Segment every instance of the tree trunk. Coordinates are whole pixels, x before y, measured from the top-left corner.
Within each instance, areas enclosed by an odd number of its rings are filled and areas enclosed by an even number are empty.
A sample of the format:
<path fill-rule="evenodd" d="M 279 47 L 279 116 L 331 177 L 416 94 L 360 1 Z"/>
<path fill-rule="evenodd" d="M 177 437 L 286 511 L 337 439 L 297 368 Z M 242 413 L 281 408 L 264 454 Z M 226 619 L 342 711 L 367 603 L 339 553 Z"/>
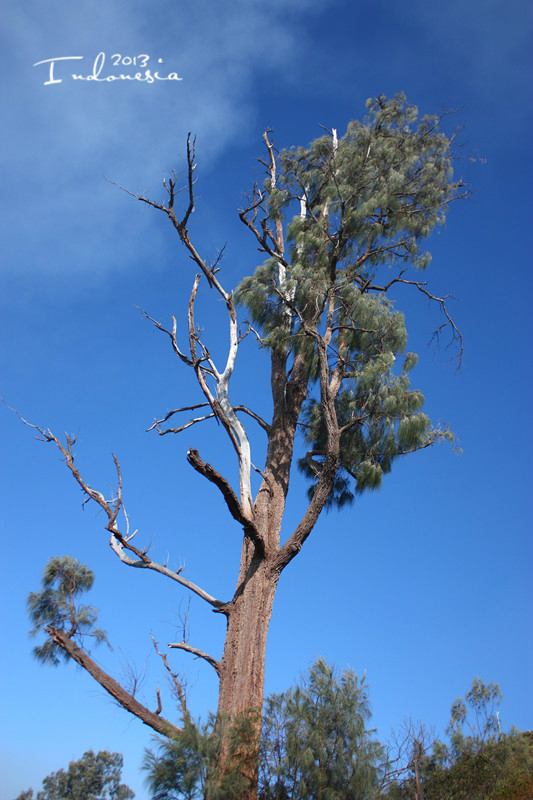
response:
<path fill-rule="evenodd" d="M 244 742 L 238 753 L 238 764 L 232 763 L 227 747 L 223 747 L 221 755 L 222 774 L 236 767 L 249 781 L 249 790 L 241 800 L 257 800 L 258 762 L 261 718 L 264 690 L 265 657 L 267 636 L 279 576 L 271 571 L 268 559 L 257 555 L 253 544 L 245 537 L 243 544 L 240 572 L 235 596 L 228 613 L 228 625 L 223 654 L 220 664 L 220 681 L 218 713 L 233 719 L 245 713 L 251 713 L 250 723 L 256 727 L 249 742 Z"/>
<path fill-rule="evenodd" d="M 263 700 L 265 650 L 268 630 L 278 578 L 272 575 L 267 561 L 252 556 L 248 565 L 244 557 L 237 592 L 237 596 L 231 606 L 228 616 L 228 625 L 223 654 L 220 664 L 220 680 L 219 711 L 227 714 L 234 715 L 251 708 L 261 708 Z M 254 548 L 247 539 L 242 547 L 244 551 Z"/>
<path fill-rule="evenodd" d="M 243 541 L 239 574 L 235 594 L 227 609 L 227 630 L 222 658 L 220 662 L 219 714 L 232 717 L 249 711 L 255 714 L 257 729 L 247 752 L 241 754 L 242 773 L 249 777 L 251 789 L 241 800 L 257 800 L 258 762 L 261 714 L 263 705 L 266 643 L 280 571 L 274 568 L 274 559 L 279 551 L 280 533 L 288 488 L 297 416 L 306 391 L 300 391 L 297 400 L 291 404 L 291 413 L 287 413 L 284 396 L 285 370 L 273 368 L 273 391 L 275 411 L 269 437 L 264 479 L 255 501 L 254 510 L 254 522 L 264 544 L 264 550 L 260 551 L 247 535 Z M 274 355 L 274 363 L 280 358 Z"/>

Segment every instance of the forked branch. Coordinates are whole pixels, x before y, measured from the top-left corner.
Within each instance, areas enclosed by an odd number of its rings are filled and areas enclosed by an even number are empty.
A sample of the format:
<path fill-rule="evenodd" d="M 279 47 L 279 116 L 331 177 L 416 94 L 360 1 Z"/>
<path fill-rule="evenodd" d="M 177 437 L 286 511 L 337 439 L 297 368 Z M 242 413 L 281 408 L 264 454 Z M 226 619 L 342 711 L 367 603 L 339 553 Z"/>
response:
<path fill-rule="evenodd" d="M 180 703 L 181 709 L 184 714 L 188 713 L 187 704 L 187 700 L 184 681 L 178 674 L 173 672 L 168 663 L 168 655 L 163 653 L 158 649 L 158 645 L 152 632 L 151 637 L 156 652 L 162 660 L 166 670 L 169 675 L 169 679 L 174 692 Z"/>
<path fill-rule="evenodd" d="M 200 386 L 216 417 L 221 421 L 238 455 L 241 503 L 245 513 L 250 518 L 253 514 L 253 504 L 251 490 L 251 460 L 250 447 L 244 426 L 238 418 L 229 399 L 228 386 L 234 369 L 238 346 L 240 341 L 233 293 L 225 291 L 217 276 L 222 250 L 211 266 L 201 257 L 190 238 L 187 226 L 191 215 L 194 210 L 194 196 L 195 144 L 189 136 L 187 142 L 188 186 L 189 201 L 184 217 L 177 219 L 174 205 L 176 196 L 181 190 L 176 189 L 176 174 L 164 184 L 169 198 L 166 206 L 134 193 L 127 192 L 137 199 L 165 213 L 169 218 L 192 259 L 207 279 L 210 286 L 216 290 L 224 300 L 229 317 L 230 339 L 228 354 L 224 370 L 220 373 L 216 368 L 205 345 L 201 342 L 194 320 L 194 306 L 200 275 L 196 276 L 189 302 L 188 314 L 190 358 L 184 355 L 177 344 L 176 333 L 176 322 L 174 317 L 172 331 L 165 329 L 158 321 L 152 320 L 157 327 L 170 336 L 174 350 L 182 361 L 193 368 Z M 216 397 L 209 387 L 206 377 L 214 379 L 216 386 Z M 197 348 L 201 348 L 201 353 L 197 352 Z"/>
<path fill-rule="evenodd" d="M 462 364 L 464 353 L 464 344 L 462 334 L 449 312 L 447 306 L 446 301 L 450 299 L 455 299 L 451 295 L 447 295 L 440 297 L 431 293 L 426 287 L 426 282 L 409 280 L 402 277 L 404 271 L 403 269 L 399 276 L 393 279 L 383 286 L 379 286 L 369 283 L 364 288 L 367 290 L 386 293 L 391 286 L 395 284 L 402 284 L 415 287 L 419 291 L 431 302 L 437 303 L 440 307 L 446 319 L 433 333 L 430 339 L 430 343 L 435 341 L 438 346 L 440 336 L 446 327 L 451 329 L 451 340 L 450 344 L 457 342 L 459 351 L 455 357 L 458 361 L 457 369 L 459 370 Z"/>

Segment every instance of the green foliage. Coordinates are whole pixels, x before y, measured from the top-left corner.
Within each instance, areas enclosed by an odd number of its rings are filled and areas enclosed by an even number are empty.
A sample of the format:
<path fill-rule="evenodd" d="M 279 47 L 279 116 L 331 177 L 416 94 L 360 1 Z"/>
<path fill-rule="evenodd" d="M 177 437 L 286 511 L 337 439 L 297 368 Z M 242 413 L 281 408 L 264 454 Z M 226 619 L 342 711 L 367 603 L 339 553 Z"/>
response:
<path fill-rule="evenodd" d="M 438 760 L 429 762 L 426 768 L 424 786 L 425 800 L 497 800 L 505 798 L 516 800 L 520 797 L 530 798 L 531 794 L 522 794 L 528 788 L 533 788 L 533 749 L 531 741 L 526 734 L 515 732 L 508 735 L 501 735 L 498 740 L 490 739 L 479 745 L 477 749 L 466 747 L 445 766 Z"/>
<path fill-rule="evenodd" d="M 178 738 L 169 740 L 157 739 L 157 752 L 146 750 L 143 767 L 147 774 L 146 781 L 154 800 L 198 800 L 207 796 L 216 800 L 241 800 L 251 785 L 244 767 L 246 763 L 245 752 L 256 754 L 255 743 L 257 724 L 254 714 L 244 714 L 231 721 L 225 717 L 211 715 L 206 724 L 195 723 L 186 714 L 183 723 L 183 733 Z M 223 746 L 229 748 L 223 770 L 221 755 Z"/>
<path fill-rule="evenodd" d="M 415 354 L 405 353 L 407 334 L 403 314 L 397 311 L 386 293 L 394 283 L 412 283 L 402 277 L 409 266 L 422 271 L 430 262 L 430 254 L 421 249 L 421 242 L 444 221 L 449 202 L 460 194 L 461 182 L 453 182 L 453 139 L 439 130 L 439 117 L 419 116 L 417 108 L 407 104 L 402 93 L 389 100 L 383 97 L 368 101 L 368 116 L 361 122 L 351 122 L 343 137 L 322 136 L 307 146 L 285 150 L 279 155 L 275 188 L 269 176 L 263 187 L 270 219 L 286 225 L 285 265 L 280 273 L 280 255 L 271 256 L 241 283 L 235 298 L 245 306 L 262 333 L 264 345 L 293 355 L 304 354 L 311 385 L 319 379 L 319 365 L 316 334 L 328 333 L 327 351 L 331 369 L 342 367 L 342 385 L 335 405 L 342 429 L 340 466 L 328 505 L 342 505 L 353 500 L 356 493 L 379 488 L 395 457 L 451 436 L 449 430 L 433 429 L 427 416 L 420 412 L 424 399 L 421 393 L 410 389 L 408 374 L 416 362 Z M 325 451 L 326 430 L 322 397 L 309 393 L 303 421 L 305 437 L 315 458 L 301 460 L 298 465 L 311 482 L 310 493 L 312 497 Z M 395 361 L 404 354 L 403 369 L 396 370 Z M 301 199 L 305 199 L 305 213 L 298 213 Z M 383 272 L 396 268 L 392 278 Z"/>
<path fill-rule="evenodd" d="M 259 758 L 259 800 L 413 800 L 417 797 L 414 770 L 416 756 L 423 800 L 531 800 L 533 785 L 533 733 L 513 730 L 508 734 L 500 733 L 497 710 L 501 695 L 497 684 L 486 684 L 477 677 L 464 700 L 457 700 L 452 707 L 448 743 L 435 742 L 431 754 L 429 738 L 420 741 L 418 731 L 410 732 L 405 743 L 409 761 L 403 769 L 395 762 L 389 764 L 385 749 L 367 727 L 371 715 L 366 682 L 348 669 L 339 674 L 322 660 L 317 660 L 300 683 L 281 694 L 272 694 L 265 702 Z M 255 754 L 253 745 L 256 720 L 253 716 L 244 715 L 236 721 L 211 717 L 206 725 L 197 725 L 188 718 L 184 719 L 184 734 L 175 740 L 158 740 L 157 752 L 147 751 L 144 764 L 152 800 L 199 800 L 207 796 L 222 800 L 238 800 L 245 795 L 248 787 L 242 753 Z M 228 730 L 231 770 L 220 771 L 222 743 Z M 393 780 L 390 775 L 401 775 Z"/>
<path fill-rule="evenodd" d="M 471 689 L 467 693 L 464 700 L 460 698 L 456 699 L 452 705 L 449 725 L 446 731 L 449 737 L 450 742 L 449 746 L 440 745 L 439 758 L 444 763 L 451 763 L 463 756 L 479 753 L 486 744 L 498 741 L 501 735 L 501 731 L 498 713 L 502 695 L 498 684 L 494 683 L 485 684 L 480 678 L 476 677 L 473 681 Z"/>
<path fill-rule="evenodd" d="M 501 732 L 497 709 L 502 698 L 498 684 L 492 683 L 486 684 L 476 677 L 464 700 L 460 698 L 452 704 L 450 721 L 447 731 L 449 742 L 435 742 L 432 755 L 423 757 L 419 765 L 424 800 L 527 800 L 533 796 L 533 737 L 530 732 L 524 733 L 514 730 L 507 734 Z M 415 795 L 414 778 L 410 776 L 390 788 L 385 797 L 389 800 L 411 800 Z"/>
<path fill-rule="evenodd" d="M 29 593 L 27 604 L 30 618 L 35 627 L 30 632 L 33 637 L 43 630 L 49 635 L 43 644 L 34 648 L 34 656 L 42 662 L 57 665 L 61 657 L 68 661 L 69 656 L 53 639 L 54 629 L 75 638 L 90 634 L 98 642 L 107 641 L 105 632 L 94 626 L 97 619 L 97 609 L 91 606 L 75 605 L 74 598 L 92 587 L 94 576 L 89 568 L 69 556 L 51 558 L 44 571 L 42 591 Z"/>
<path fill-rule="evenodd" d="M 273 695 L 266 700 L 260 762 L 260 799 L 267 800 L 321 798 L 328 800 L 369 800 L 378 796 L 379 765 L 384 759 L 383 750 L 366 726 L 371 714 L 365 682 L 350 670 L 343 671 L 340 676 L 322 660 L 318 660 L 299 685 L 280 695 Z"/>
<path fill-rule="evenodd" d="M 259 797 L 263 800 L 318 798 L 325 800 L 371 800 L 378 797 L 379 764 L 384 760 L 383 750 L 366 727 L 371 714 L 364 679 L 360 679 L 349 669 L 339 676 L 323 660 L 318 660 L 299 685 L 282 694 L 269 697 L 265 703 L 259 759 L 260 767 Z M 235 721 L 211 718 L 206 725 L 198 725 L 186 718 L 183 735 L 172 741 L 159 740 L 157 752 L 147 751 L 144 766 L 153 800 L 197 800 L 206 796 L 222 800 L 240 800 L 247 788 L 241 753 L 250 753 L 254 759 L 257 755 L 254 745 L 256 718 L 246 714 Z M 229 725 L 230 735 L 230 761 L 234 767 L 222 775 L 219 768 L 221 747 Z"/>
<path fill-rule="evenodd" d="M 70 762 L 68 771 L 60 770 L 47 776 L 43 781 L 43 789 L 37 793 L 36 800 L 128 800 L 135 796 L 131 789 L 120 781 L 123 764 L 123 758 L 121 754 L 102 751 L 95 755 L 92 750 L 85 752 L 82 758 L 77 761 Z M 34 792 L 30 789 L 20 794 L 17 800 L 32 800 Z"/>

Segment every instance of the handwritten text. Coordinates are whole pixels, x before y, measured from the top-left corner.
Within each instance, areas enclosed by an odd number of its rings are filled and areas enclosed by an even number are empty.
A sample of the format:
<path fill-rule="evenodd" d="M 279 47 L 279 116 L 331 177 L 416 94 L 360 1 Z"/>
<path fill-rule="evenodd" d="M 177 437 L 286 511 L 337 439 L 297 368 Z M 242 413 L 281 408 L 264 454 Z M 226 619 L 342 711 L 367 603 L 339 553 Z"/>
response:
<path fill-rule="evenodd" d="M 141 69 L 143 71 L 114 73 L 104 74 L 106 56 L 104 52 L 100 52 L 94 60 L 91 74 L 85 74 L 71 73 L 69 77 L 65 73 L 66 62 L 83 60 L 83 56 L 56 57 L 36 62 L 33 66 L 47 65 L 47 73 L 48 79 L 43 82 L 45 86 L 63 83 L 63 78 L 58 76 L 68 77 L 77 81 L 90 81 L 110 83 L 116 81 L 133 80 L 150 84 L 160 81 L 182 81 L 176 72 L 171 72 L 165 75 L 146 67 L 151 57 L 146 54 L 140 54 L 133 56 L 127 56 L 117 53 L 113 54 L 110 59 L 114 68 L 132 67 Z M 163 59 L 159 58 L 156 63 L 162 63 Z"/>

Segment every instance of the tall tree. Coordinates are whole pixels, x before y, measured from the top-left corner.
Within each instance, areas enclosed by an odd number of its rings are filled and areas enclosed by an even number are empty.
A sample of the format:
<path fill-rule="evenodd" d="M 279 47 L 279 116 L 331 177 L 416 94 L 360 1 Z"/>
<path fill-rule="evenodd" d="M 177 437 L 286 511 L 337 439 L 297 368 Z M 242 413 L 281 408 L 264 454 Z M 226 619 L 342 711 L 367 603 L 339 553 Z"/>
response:
<path fill-rule="evenodd" d="M 407 335 L 403 314 L 396 310 L 390 293 L 398 288 L 410 289 L 439 306 L 443 316 L 435 335 L 448 331 L 462 353 L 461 338 L 443 298 L 433 294 L 416 273 L 428 267 L 430 257 L 420 244 L 444 218 L 451 201 L 466 194 L 461 181 L 452 178 L 453 138 L 440 130 L 442 117 L 423 116 L 400 95 L 369 100 L 367 118 L 351 123 L 341 139 L 333 129 L 307 146 L 278 153 L 268 130 L 265 134 L 264 183 L 255 185 L 240 216 L 266 260 L 232 292 L 221 283 L 219 259 L 208 263 L 189 231 L 195 204 L 195 147 L 189 138 L 187 150 L 188 175 L 183 211 L 176 209 L 180 190 L 175 173 L 165 184 L 166 201 L 160 203 L 139 195 L 133 196 L 167 216 L 198 271 L 188 302 L 188 340 L 186 348 L 178 339 L 176 318 L 168 328 L 152 320 L 169 339 L 177 358 L 193 372 L 205 399 L 199 404 L 182 403 L 152 425 L 160 435 L 175 434 L 212 418 L 221 425 L 238 462 L 239 488 L 234 489 L 219 467 L 205 462 L 196 448 L 188 450 L 188 463 L 221 493 L 229 513 L 244 532 L 236 588 L 228 599 L 220 599 L 135 546 L 124 509 L 120 468 L 115 457 L 119 485 L 112 500 L 90 486 L 74 464 L 72 437 L 63 442 L 49 430 L 38 428 L 44 440 L 55 443 L 84 493 L 105 512 L 112 548 L 123 564 L 153 570 L 199 596 L 225 618 L 227 629 L 223 654 L 217 658 L 185 641 L 169 644 L 207 661 L 219 678 L 219 713 L 233 716 L 246 709 L 262 708 L 265 647 L 275 593 L 281 574 L 300 551 L 324 507 L 352 502 L 357 493 L 378 488 L 396 458 L 452 437 L 449 430 L 433 427 L 422 409 L 424 397 L 410 386 L 409 374 L 418 357 L 406 351 Z M 269 422 L 249 407 L 230 401 L 229 386 L 242 338 L 253 335 L 262 351 L 270 354 L 272 414 Z M 195 303 L 202 277 L 227 310 L 230 339 L 225 364 L 216 363 L 196 322 Z M 281 533 L 298 430 L 307 444 L 298 464 L 309 480 L 309 503 L 295 529 Z M 247 425 L 258 424 L 267 438 L 263 468 L 254 467 Z M 100 681 L 83 650 L 63 631 L 54 642 Z M 249 322 L 243 332 L 237 319 L 237 305 L 245 307 Z M 259 489 L 253 492 L 252 470 L 260 475 Z M 168 428 L 184 413 L 191 417 Z M 166 731 L 179 734 L 177 726 Z"/>
<path fill-rule="evenodd" d="M 81 759 L 70 762 L 67 772 L 62 769 L 47 776 L 43 781 L 43 789 L 37 793 L 36 800 L 128 800 L 135 796 L 131 789 L 120 781 L 123 764 L 123 758 L 121 754 L 101 751 L 96 754 L 91 750 L 85 753 Z M 17 800 L 32 800 L 34 792 L 30 789 L 20 794 Z"/>

